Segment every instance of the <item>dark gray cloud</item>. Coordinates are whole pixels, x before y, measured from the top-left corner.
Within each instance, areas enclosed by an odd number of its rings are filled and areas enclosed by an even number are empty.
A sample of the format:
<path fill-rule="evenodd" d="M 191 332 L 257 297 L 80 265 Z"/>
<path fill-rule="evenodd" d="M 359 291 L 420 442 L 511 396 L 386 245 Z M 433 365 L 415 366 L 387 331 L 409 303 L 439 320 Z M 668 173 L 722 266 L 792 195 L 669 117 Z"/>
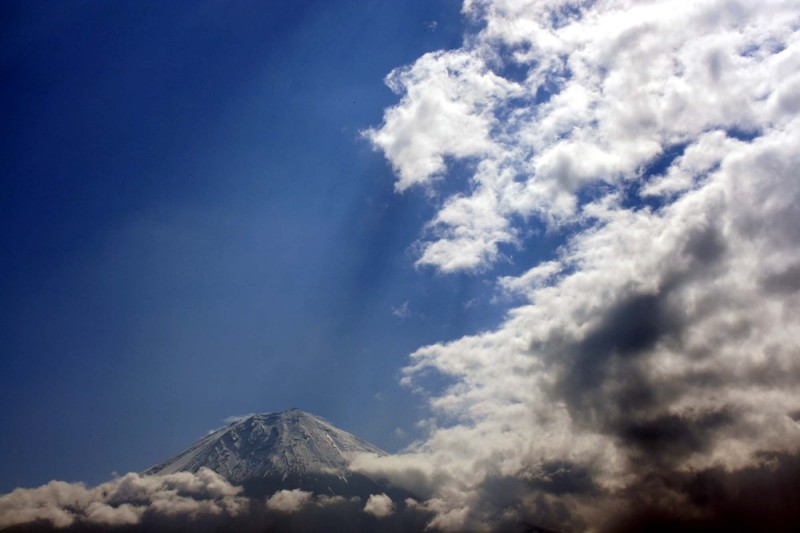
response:
<path fill-rule="evenodd" d="M 655 462 L 660 465 L 678 463 L 691 453 L 707 451 L 718 431 L 733 424 L 737 417 L 728 409 L 723 409 L 702 413 L 662 414 L 650 419 L 635 419 L 628 421 L 620 421 L 615 430 L 615 434 L 624 446 L 630 448 L 635 459 Z"/>
<path fill-rule="evenodd" d="M 800 495 L 800 454 L 765 453 L 758 456 L 755 465 L 730 472 L 722 468 L 712 468 L 693 473 L 673 472 L 661 472 L 647 476 L 629 489 L 626 495 L 633 502 L 628 513 L 619 517 L 608 526 L 611 530 L 620 531 L 792 531 L 800 521 L 800 509 L 796 504 Z"/>
<path fill-rule="evenodd" d="M 556 353 L 565 369 L 558 385 L 558 395 L 566 397 L 580 411 L 587 407 L 585 401 L 595 401 L 593 397 L 609 380 L 626 381 L 625 394 L 638 396 L 636 404 L 640 406 L 650 400 L 647 387 L 637 386 L 637 382 L 641 379 L 636 370 L 636 356 L 644 354 L 666 336 L 678 334 L 681 329 L 679 319 L 667 306 L 667 293 L 641 294 L 632 296 L 608 310 L 601 323 L 583 339 L 576 344 L 567 344 L 559 348 Z"/>
<path fill-rule="evenodd" d="M 761 280 L 762 285 L 767 291 L 778 294 L 783 294 L 795 292 L 800 290 L 800 264 L 796 264 L 788 267 L 777 272 L 765 274 Z"/>

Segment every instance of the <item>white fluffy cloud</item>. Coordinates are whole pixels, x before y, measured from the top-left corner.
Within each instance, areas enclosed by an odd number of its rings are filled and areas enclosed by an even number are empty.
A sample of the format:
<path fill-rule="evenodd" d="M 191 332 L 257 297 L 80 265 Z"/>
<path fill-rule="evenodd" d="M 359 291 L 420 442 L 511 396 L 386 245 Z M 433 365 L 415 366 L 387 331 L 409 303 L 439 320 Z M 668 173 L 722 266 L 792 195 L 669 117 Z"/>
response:
<path fill-rule="evenodd" d="M 34 489 L 17 489 L 8 494 L 0 496 L 0 528 L 40 521 L 59 528 L 75 525 L 118 526 L 139 524 L 144 518 L 163 517 L 184 519 L 190 523 L 210 517 L 231 518 L 245 510 L 247 500 L 240 495 L 241 488 L 230 485 L 219 475 L 205 468 L 196 473 L 177 473 L 164 476 L 144 476 L 132 473 L 90 489 L 83 484 L 54 481 Z"/>
<path fill-rule="evenodd" d="M 267 500 L 266 505 L 268 509 L 285 513 L 293 513 L 299 511 L 309 503 L 312 499 L 313 493 L 307 491 L 303 491 L 299 489 L 281 490 L 276 492 Z"/>
<path fill-rule="evenodd" d="M 483 21 L 485 28 L 460 50 L 427 54 L 412 65 L 390 73 L 386 82 L 403 97 L 399 104 L 387 110 L 381 127 L 366 132 L 376 148 L 382 150 L 397 172 L 399 192 L 416 185 L 431 185 L 446 173 L 448 160 L 474 162 L 469 190 L 448 199 L 430 225 L 431 239 L 425 242 L 418 263 L 446 271 L 483 269 L 501 257 L 499 245 L 519 242 L 514 219 L 536 216 L 556 225 L 572 222 L 582 211 L 579 193 L 588 186 L 602 184 L 621 187 L 640 178 L 642 169 L 674 145 L 697 142 L 703 134 L 717 130 L 755 131 L 784 121 L 798 110 L 798 69 L 793 31 L 798 12 L 793 2 L 776 0 L 765 2 L 708 0 L 675 7 L 674 2 L 587 2 L 571 1 L 465 2 L 464 12 Z M 514 80 L 503 77 L 510 67 L 525 73 Z"/>
<path fill-rule="evenodd" d="M 0 529 L 16 526 L 26 528 L 108 531 L 286 531 L 325 531 L 342 532 L 373 531 L 374 522 L 368 520 L 369 515 L 383 519 L 381 523 L 391 530 L 419 529 L 429 515 L 425 508 L 401 509 L 401 513 L 395 513 L 395 505 L 386 494 L 373 495 L 365 506 L 360 498 L 316 494 L 298 489 L 277 491 L 265 500 L 257 493 L 246 493 L 242 487 L 231 485 L 223 477 L 204 467 L 196 473 L 183 472 L 165 475 L 145 476 L 131 473 L 93 488 L 87 488 L 84 484 L 55 481 L 34 489 L 18 489 L 8 494 L 0 495 Z"/>
<path fill-rule="evenodd" d="M 499 279 L 500 290 L 526 299 L 496 331 L 418 349 L 404 372 L 404 383 L 420 385 L 419 376 L 434 370 L 455 380 L 443 391 L 429 391 L 430 407 L 441 423 L 404 455 L 389 458 L 359 457 L 354 469 L 386 476 L 426 500 L 418 505 L 436 514 L 431 526 L 448 530 L 485 529 L 524 523 L 556 529 L 612 529 L 671 510 L 671 518 L 706 525 L 722 521 L 728 506 L 741 514 L 762 500 L 739 501 L 732 493 L 772 472 L 789 470 L 800 447 L 800 186 L 796 175 L 800 164 L 800 13 L 795 2 L 712 0 L 680 3 L 661 1 L 465 1 L 464 11 L 482 24 L 460 50 L 427 55 L 389 77 L 403 97 L 369 136 L 398 172 L 397 190 L 446 178 L 447 160 L 467 159 L 474 170 L 468 190 L 445 200 L 430 227 L 418 263 L 445 271 L 487 269 L 502 256 L 501 244 L 519 245 L 526 221 L 535 216 L 553 227 L 568 228 L 572 236 L 554 260 L 534 266 L 524 275 Z M 704 499 L 696 494 L 698 475 L 726 497 Z M 431 129 L 437 113 L 430 100 L 449 110 L 440 129 Z M 762 517 L 777 528 L 786 515 Z M 473 125 L 456 134 L 452 123 Z M 448 69 L 455 61 L 470 68 Z"/>
<path fill-rule="evenodd" d="M 369 496 L 364 508 L 364 512 L 378 518 L 382 518 L 391 515 L 394 511 L 395 504 L 387 494 L 374 494 Z"/>
<path fill-rule="evenodd" d="M 489 111 L 495 104 L 520 90 L 518 86 L 491 72 L 480 58 L 469 52 L 427 53 L 411 67 L 395 70 L 385 80 L 393 91 L 404 95 L 402 104 L 385 112 L 383 128 L 367 131 L 367 137 L 387 154 L 398 173 L 397 190 L 401 192 L 412 186 L 423 183 L 445 172 L 445 157 L 463 158 L 489 155 L 497 152 L 498 148 L 492 138 L 492 130 L 497 127 L 496 119 Z"/>

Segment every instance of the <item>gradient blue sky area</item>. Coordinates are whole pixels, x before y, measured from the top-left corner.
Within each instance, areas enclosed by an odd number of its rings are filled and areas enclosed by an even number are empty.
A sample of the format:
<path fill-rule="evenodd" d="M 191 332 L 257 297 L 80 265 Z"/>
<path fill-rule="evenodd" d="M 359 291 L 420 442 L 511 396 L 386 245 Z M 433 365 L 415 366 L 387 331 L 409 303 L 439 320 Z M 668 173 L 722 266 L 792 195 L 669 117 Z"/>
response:
<path fill-rule="evenodd" d="M 113 472 L 138 471 L 175 453 L 231 415 L 301 407 L 392 451 L 410 442 L 423 402 L 397 383 L 408 354 L 426 343 L 456 338 L 497 325 L 504 310 L 488 298 L 487 280 L 478 275 L 442 275 L 414 268 L 411 247 L 435 208 L 422 191 L 394 194 L 392 170 L 358 133 L 380 123 L 383 109 L 398 101 L 381 80 L 387 73 L 429 51 L 460 47 L 464 27 L 457 1 L 32 2 L 27 0 L 0 4 L 0 200 L 0 492 L 53 479 L 103 481 Z M 516 271 L 509 262 L 493 272 Z"/>

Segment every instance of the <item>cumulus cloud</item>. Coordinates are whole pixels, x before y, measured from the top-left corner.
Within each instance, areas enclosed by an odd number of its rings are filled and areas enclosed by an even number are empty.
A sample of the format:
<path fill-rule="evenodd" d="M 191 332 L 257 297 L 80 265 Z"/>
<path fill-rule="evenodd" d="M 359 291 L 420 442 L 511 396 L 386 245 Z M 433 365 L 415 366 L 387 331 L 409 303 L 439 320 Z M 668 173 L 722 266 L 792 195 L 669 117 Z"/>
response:
<path fill-rule="evenodd" d="M 564 530 L 638 529 L 657 524 L 704 528 L 729 526 L 786 529 L 799 518 L 791 503 L 800 485 L 800 406 L 800 183 L 797 179 L 800 139 L 800 12 L 794 2 L 713 0 L 690 2 L 470 0 L 463 9 L 481 28 L 458 50 L 427 55 L 388 78 L 403 97 L 369 136 L 398 172 L 397 190 L 447 179 L 448 161 L 463 160 L 471 173 L 468 188 L 445 200 L 425 233 L 418 262 L 444 271 L 484 270 L 522 243 L 528 220 L 536 219 L 570 236 L 555 257 L 518 276 L 498 279 L 500 292 L 524 300 L 495 331 L 423 347 L 412 354 L 402 382 L 422 388 L 421 376 L 432 370 L 449 377 L 450 387 L 425 392 L 434 415 L 428 437 L 397 457 L 357 457 L 352 468 L 392 480 L 423 499 L 416 506 L 434 514 L 430 526 L 446 530 L 508 530 L 536 527 Z M 439 130 L 430 130 L 420 110 L 433 100 L 452 110 Z M 471 126 L 454 135 L 455 123 Z M 469 68 L 450 69 L 454 61 Z"/>
<path fill-rule="evenodd" d="M 386 111 L 382 125 L 366 132 L 370 141 L 385 154 L 397 173 L 396 187 L 400 192 L 414 186 L 432 186 L 446 174 L 448 161 L 462 161 L 474 167 L 468 189 L 447 199 L 431 223 L 418 263 L 446 271 L 484 269 L 503 257 L 500 246 L 519 244 L 515 220 L 539 217 L 556 227 L 576 221 L 582 210 L 580 191 L 595 185 L 622 186 L 636 182 L 644 168 L 675 145 L 699 143 L 705 134 L 721 131 L 757 132 L 794 114 L 798 80 L 793 51 L 796 9 L 791 1 L 745 2 L 710 0 L 675 8 L 672 2 L 659 2 L 505 1 L 466 1 L 463 11 L 484 24 L 482 32 L 468 38 L 460 50 L 427 54 L 410 66 L 393 71 L 387 78 L 388 85 L 402 96 L 401 102 Z M 716 164 L 712 154 L 687 156 L 687 168 L 651 191 L 690 186 L 692 164 Z"/>
<path fill-rule="evenodd" d="M 299 511 L 309 503 L 313 497 L 313 493 L 297 489 L 293 490 L 282 490 L 275 493 L 267 500 L 266 505 L 268 509 L 286 513 L 291 513 Z"/>
<path fill-rule="evenodd" d="M 424 183 L 445 171 L 445 157 L 452 156 L 463 158 L 486 155 L 496 152 L 498 148 L 491 135 L 492 130 L 496 125 L 496 118 L 484 111 L 491 108 L 495 100 L 505 98 L 517 91 L 517 86 L 490 71 L 480 58 L 465 52 L 428 53 L 410 67 L 395 70 L 386 79 L 387 86 L 404 97 L 402 104 L 385 112 L 383 127 L 366 131 L 367 137 L 387 154 L 398 173 L 397 190 L 401 192 L 412 186 Z"/>
<path fill-rule="evenodd" d="M 306 491 L 299 489 L 285 489 L 274 492 L 266 501 L 266 505 L 267 509 L 281 513 L 289 514 L 306 511 L 311 507 L 322 507 L 339 505 L 344 503 L 359 504 L 361 500 L 358 496 L 347 498 L 340 496 L 333 496 L 325 494 L 315 494 L 310 491 Z"/>
<path fill-rule="evenodd" d="M 44 523 L 59 528 L 76 525 L 113 526 L 134 525 L 160 518 L 180 519 L 189 524 L 211 518 L 225 519 L 237 516 L 245 510 L 247 501 L 241 494 L 241 488 L 230 485 L 222 477 L 208 469 L 203 468 L 196 474 L 185 472 L 161 476 L 144 476 L 132 473 L 90 489 L 83 484 L 54 481 L 34 489 L 19 488 L 8 494 L 0 496 L 0 528 L 36 522 Z"/>
<path fill-rule="evenodd" d="M 381 494 L 374 494 L 369 496 L 364 508 L 364 512 L 376 517 L 377 518 L 382 518 L 391 515 L 394 510 L 394 503 L 388 495 L 383 493 Z"/>
<path fill-rule="evenodd" d="M 218 474 L 205 468 L 196 473 L 184 472 L 166 475 L 144 476 L 132 473 L 90 489 L 80 483 L 53 481 L 35 489 L 17 489 L 12 493 L 0 496 L 0 529 L 11 527 L 41 531 L 56 530 L 79 531 L 229 531 L 256 532 L 267 531 L 284 532 L 325 531 L 345 533 L 383 531 L 420 531 L 432 517 L 431 512 L 421 506 L 395 505 L 387 494 L 372 495 L 365 504 L 359 496 L 347 497 L 314 493 L 297 489 L 277 491 L 266 499 L 227 482 Z"/>

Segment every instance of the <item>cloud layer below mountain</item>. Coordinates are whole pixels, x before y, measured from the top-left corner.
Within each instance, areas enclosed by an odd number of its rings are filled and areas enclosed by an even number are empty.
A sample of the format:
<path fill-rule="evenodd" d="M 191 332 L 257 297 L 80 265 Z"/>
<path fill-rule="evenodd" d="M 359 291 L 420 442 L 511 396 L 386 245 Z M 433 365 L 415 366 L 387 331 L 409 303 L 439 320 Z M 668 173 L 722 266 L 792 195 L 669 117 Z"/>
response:
<path fill-rule="evenodd" d="M 201 524 L 210 520 L 225 520 L 243 513 L 247 508 L 247 499 L 241 495 L 241 488 L 231 485 L 220 476 L 205 467 L 196 474 L 184 472 L 161 476 L 141 476 L 133 472 L 93 488 L 87 488 L 84 484 L 55 481 L 34 489 L 17 489 L 9 494 L 0 496 L 0 527 L 39 522 L 58 528 L 63 528 L 75 525 L 116 526 L 134 525 L 160 518 L 182 522 Z"/>
<path fill-rule="evenodd" d="M 87 488 L 84 484 L 54 481 L 37 488 L 16 490 L 0 497 L 0 529 L 16 526 L 23 529 L 81 531 L 228 531 L 333 531 L 337 532 L 406 531 L 421 530 L 431 518 L 431 513 L 414 502 L 394 502 L 387 494 L 372 494 L 364 501 L 358 497 L 345 498 L 299 490 L 279 490 L 267 498 L 246 495 L 242 488 L 228 483 L 222 476 L 202 467 L 197 473 L 183 472 L 164 475 L 147 476 L 131 473 L 93 488 Z"/>
<path fill-rule="evenodd" d="M 780 527 L 795 523 L 800 439 L 800 187 L 800 13 L 795 2 L 714 0 L 680 3 L 664 1 L 467 1 L 463 11 L 481 29 L 467 36 L 461 49 L 428 54 L 386 78 L 401 100 L 385 113 L 383 124 L 365 133 L 397 171 L 396 190 L 436 186 L 470 170 L 468 188 L 445 197 L 420 240 L 417 265 L 442 271 L 486 271 L 524 246 L 537 246 L 530 234 L 533 221 L 570 236 L 551 261 L 534 265 L 523 275 L 497 279 L 497 298 L 517 303 L 496 331 L 421 348 L 412 354 L 402 382 L 422 390 L 431 371 L 450 378 L 451 386 L 425 391 L 433 416 L 428 437 L 396 457 L 356 459 L 355 470 L 386 477 L 426 499 L 420 505 L 435 515 L 430 525 L 447 530 L 503 529 L 525 525 L 565 530 L 638 528 L 654 522 L 705 527 L 730 523 Z"/>

